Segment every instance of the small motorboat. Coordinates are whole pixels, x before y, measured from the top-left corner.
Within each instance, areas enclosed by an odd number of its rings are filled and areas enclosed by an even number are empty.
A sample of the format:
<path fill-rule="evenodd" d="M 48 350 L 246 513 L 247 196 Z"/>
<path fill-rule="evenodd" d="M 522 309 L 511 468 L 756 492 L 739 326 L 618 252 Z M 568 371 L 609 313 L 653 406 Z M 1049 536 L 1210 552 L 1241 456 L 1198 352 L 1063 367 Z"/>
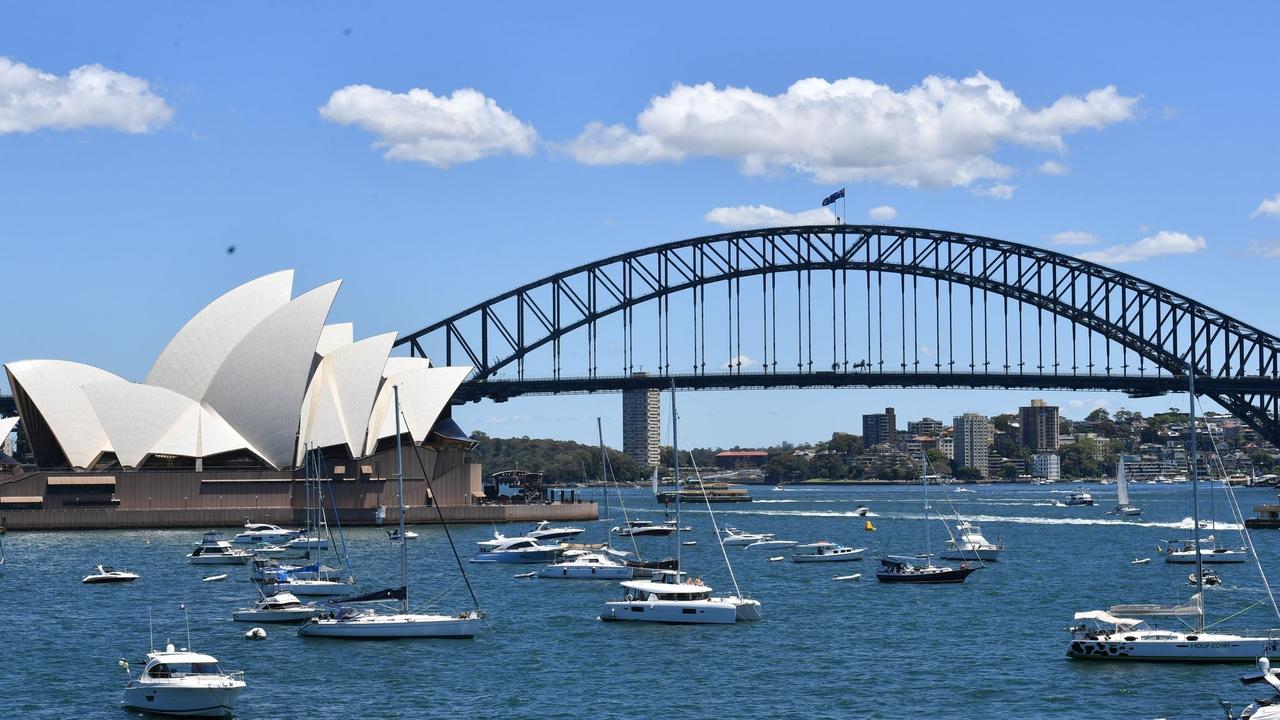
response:
<path fill-rule="evenodd" d="M 1069 494 L 1065 501 L 1064 505 L 1068 507 L 1093 506 L 1095 504 L 1092 495 L 1086 491 L 1083 490 Z"/>
<path fill-rule="evenodd" d="M 683 540 L 682 545 L 687 546 L 693 546 L 697 545 L 697 541 L 690 540 L 692 541 L 684 541 Z"/>
<path fill-rule="evenodd" d="M 102 584 L 128 582 L 136 581 L 139 577 L 137 574 L 122 570 L 116 570 L 110 566 L 96 565 L 98 573 L 88 575 L 83 578 L 82 583 L 87 584 Z"/>
<path fill-rule="evenodd" d="M 1131 561 L 1130 565 L 1146 565 L 1151 562 L 1151 558 L 1139 558 Z"/>
<path fill-rule="evenodd" d="M 792 557 L 792 561 L 797 563 L 810 562 L 837 562 L 861 560 L 866 548 L 851 548 L 838 544 L 824 541 L 795 546 L 797 551 Z"/>
<path fill-rule="evenodd" d="M 1202 573 L 1202 584 L 1207 587 L 1220 586 L 1222 581 L 1219 575 L 1211 569 L 1205 568 Z M 1189 584 L 1193 585 L 1197 585 L 1197 579 L 1196 575 L 1193 571 L 1188 577 Z"/>
<path fill-rule="evenodd" d="M 871 513 L 868 507 L 860 504 L 855 509 L 852 514 L 854 517 L 876 517 L 875 513 Z"/>
<path fill-rule="evenodd" d="M 215 657 L 185 650 L 178 651 L 169 643 L 164 651 L 148 653 L 145 668 L 135 677 L 131 675 L 125 687 L 122 705 L 126 708 L 164 715 L 211 717 L 226 717 L 234 715 L 234 704 L 246 685 L 242 672 L 230 673 L 222 671 Z M 119 664 L 129 673 L 129 663 L 120 659 Z"/>
<path fill-rule="evenodd" d="M 254 554 L 252 550 L 236 548 L 229 542 L 225 540 L 220 532 L 212 531 L 205 533 L 201 541 L 191 554 L 186 556 L 191 564 L 244 564 L 253 558 Z"/>
<path fill-rule="evenodd" d="M 732 527 L 726 527 L 721 531 L 722 539 L 722 544 L 726 546 L 746 546 L 764 540 L 770 539 L 774 536 L 771 534 L 762 534 L 745 532 Z"/>
<path fill-rule="evenodd" d="M 225 573 L 220 573 L 222 574 L 217 574 L 203 577 L 201 582 L 216 582 L 226 580 L 229 575 Z"/>
<path fill-rule="evenodd" d="M 860 580 L 862 574 L 858 573 L 853 574 L 840 576 L 833 576 L 832 579 L 834 581 L 853 581 Z"/>
<path fill-rule="evenodd" d="M 232 613 L 233 620 L 240 622 L 286 623 L 304 621 L 320 613 L 321 609 L 309 604 L 302 603 L 298 597 L 288 591 L 263 597 L 251 607 L 238 609 Z"/>
<path fill-rule="evenodd" d="M 399 541 L 401 538 L 399 529 L 385 531 L 390 541 Z M 404 538 L 409 540 L 418 538 L 419 534 L 413 531 L 406 530 L 404 534 Z"/>
<path fill-rule="evenodd" d="M 532 572 L 526 572 L 524 573 L 520 573 L 513 576 L 514 579 L 522 579 L 531 578 L 535 577 L 536 573 Z"/>
<path fill-rule="evenodd" d="M 780 562 L 785 560 L 785 556 L 774 556 L 767 558 L 767 562 Z"/>
<path fill-rule="evenodd" d="M 256 627 L 247 631 L 244 635 L 244 639 L 259 640 L 267 639 L 267 634 L 264 628 Z"/>
<path fill-rule="evenodd" d="M 975 493 L 976 491 L 970 488 L 962 487 L 958 487 L 953 491 L 956 493 Z"/>

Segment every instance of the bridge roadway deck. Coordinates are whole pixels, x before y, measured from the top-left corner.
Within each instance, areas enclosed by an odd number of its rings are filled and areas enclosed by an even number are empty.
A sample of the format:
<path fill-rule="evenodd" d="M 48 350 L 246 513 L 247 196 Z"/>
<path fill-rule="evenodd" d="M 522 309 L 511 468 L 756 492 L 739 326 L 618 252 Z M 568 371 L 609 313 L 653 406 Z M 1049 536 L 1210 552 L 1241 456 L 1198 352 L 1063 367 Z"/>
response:
<path fill-rule="evenodd" d="M 677 389 L 847 388 L 975 388 L 1088 390 L 1125 392 L 1138 398 L 1186 391 L 1188 382 L 1185 375 L 1140 375 L 1008 373 L 839 371 L 835 372 L 757 372 L 508 379 L 498 378 L 466 383 L 455 394 L 455 401 L 469 402 L 487 399 L 502 401 L 523 395 L 577 394 L 644 389 L 667 389 L 674 380 Z M 1197 376 L 1196 385 L 1199 394 L 1234 393 L 1280 393 L 1280 378 L 1254 376 L 1214 378 Z"/>

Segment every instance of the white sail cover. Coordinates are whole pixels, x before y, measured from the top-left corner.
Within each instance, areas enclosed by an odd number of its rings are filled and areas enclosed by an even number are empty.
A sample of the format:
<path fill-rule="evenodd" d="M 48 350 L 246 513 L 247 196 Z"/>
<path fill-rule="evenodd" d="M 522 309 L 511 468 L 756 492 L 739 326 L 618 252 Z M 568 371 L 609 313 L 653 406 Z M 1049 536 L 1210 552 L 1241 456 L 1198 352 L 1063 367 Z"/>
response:
<path fill-rule="evenodd" d="M 1135 604 L 1131 605 L 1116 605 L 1109 608 L 1109 612 L 1113 614 L 1135 615 L 1146 617 L 1156 617 L 1163 616 L 1167 617 L 1203 615 L 1203 599 L 1200 593 L 1193 594 L 1188 603 L 1184 605 Z"/>
<path fill-rule="evenodd" d="M 266 461 L 276 468 L 288 466 L 293 459 L 301 409 L 321 331 L 341 281 L 335 281 L 305 293 L 274 312 L 251 330 L 229 354 L 215 375 L 206 394 L 206 401 L 262 454 Z"/>
<path fill-rule="evenodd" d="M 293 270 L 284 270 L 252 280 L 224 294 L 205 307 L 183 326 L 163 350 L 146 378 L 146 384 L 170 389 L 196 401 L 204 400 L 213 379 L 230 354 L 251 331 L 270 315 L 290 301 L 293 279 Z"/>

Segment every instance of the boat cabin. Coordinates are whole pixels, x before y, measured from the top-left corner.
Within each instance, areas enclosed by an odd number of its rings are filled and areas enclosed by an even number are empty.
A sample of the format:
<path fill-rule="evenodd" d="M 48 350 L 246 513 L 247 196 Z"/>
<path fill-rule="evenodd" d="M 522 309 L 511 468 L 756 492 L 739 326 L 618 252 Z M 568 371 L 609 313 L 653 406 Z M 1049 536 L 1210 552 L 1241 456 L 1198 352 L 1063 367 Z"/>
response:
<path fill-rule="evenodd" d="M 709 599 L 712 588 L 703 584 L 701 580 L 687 581 L 687 573 L 670 570 L 657 570 L 652 580 L 625 581 L 620 584 L 626 589 L 625 601 L 697 601 Z"/>

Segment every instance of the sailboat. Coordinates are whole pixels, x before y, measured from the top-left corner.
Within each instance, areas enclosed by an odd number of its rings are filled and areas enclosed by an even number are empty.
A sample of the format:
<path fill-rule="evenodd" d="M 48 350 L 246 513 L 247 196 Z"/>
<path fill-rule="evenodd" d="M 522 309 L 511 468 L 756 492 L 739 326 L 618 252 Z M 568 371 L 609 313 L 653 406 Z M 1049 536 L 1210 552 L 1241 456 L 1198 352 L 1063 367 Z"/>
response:
<path fill-rule="evenodd" d="M 315 562 L 291 572 L 281 573 L 276 576 L 275 591 L 304 596 L 339 596 L 349 594 L 355 581 L 350 572 L 344 545 L 340 548 L 343 552 L 339 558 L 345 572 L 324 565 L 324 550 L 330 547 L 329 537 L 317 534 L 314 538 L 309 530 L 304 533 L 305 539 L 318 541 L 307 546 L 316 550 Z M 321 484 L 322 472 L 320 466 L 321 460 L 319 450 L 312 448 L 304 454 L 306 475 L 309 479 L 314 474 L 314 489 L 316 504 L 315 523 L 313 527 L 308 516 L 308 526 L 329 533 L 329 527 L 324 514 L 324 496 Z M 339 520 L 335 506 L 335 521 Z M 309 549 L 307 555 L 310 559 L 311 553 Z"/>
<path fill-rule="evenodd" d="M 483 614 L 477 607 L 474 612 L 464 611 L 456 615 L 410 613 L 408 597 L 407 542 L 405 535 L 406 509 L 404 499 L 404 480 L 402 462 L 399 386 L 394 386 L 397 474 L 400 511 L 399 534 L 401 577 L 401 587 L 374 592 L 337 602 L 342 603 L 339 609 L 312 618 L 298 629 L 299 636 L 359 639 L 414 638 L 472 638 L 479 629 Z M 351 607 L 355 603 L 373 602 L 399 599 L 399 612 L 381 612 Z"/>
<path fill-rule="evenodd" d="M 1200 520 L 1198 491 L 1199 485 L 1196 427 L 1195 386 L 1194 369 L 1189 368 L 1191 469 L 1193 532 L 1190 551 L 1197 566 L 1194 575 L 1197 591 L 1186 605 L 1171 606 L 1148 604 L 1116 605 L 1108 609 L 1077 612 L 1073 617 L 1079 623 L 1071 628 L 1067 656 L 1082 659 L 1224 662 L 1276 656 L 1280 647 L 1280 630 L 1272 630 L 1264 634 L 1243 635 L 1209 630 L 1205 623 L 1204 590 L 1204 552 L 1199 541 Z M 1192 618 L 1192 626 L 1169 630 L 1151 626 L 1143 619 L 1152 617 Z M 1262 580 L 1273 610 L 1280 619 L 1280 613 L 1263 572 Z"/>
<path fill-rule="evenodd" d="M 962 562 L 958 568 L 944 565 L 934 565 L 932 561 L 928 488 L 927 461 L 921 456 L 921 480 L 924 498 L 925 552 L 917 557 L 887 555 L 880 558 L 881 567 L 877 572 L 877 580 L 884 583 L 952 584 L 964 582 L 968 576 L 978 569 Z"/>
<path fill-rule="evenodd" d="M 632 580 L 620 582 L 625 594 L 621 600 L 606 602 L 598 619 L 605 621 L 633 621 L 684 624 L 731 624 L 741 621 L 761 620 L 761 603 L 756 600 L 742 597 L 740 592 L 728 597 L 712 597 L 712 588 L 699 579 L 689 581 L 687 573 L 681 570 L 681 544 L 676 544 L 676 570 L 655 570 L 653 580 Z M 671 394 L 675 486 L 680 487 L 680 466 L 678 440 L 678 416 L 675 405 L 675 388 L 673 381 Z M 721 550 L 736 591 L 738 585 L 722 543 Z M 678 493 L 675 498 L 676 510 L 675 524 L 679 526 L 681 515 L 681 499 Z M 708 502 L 707 507 L 714 526 L 714 516 Z M 717 528 L 716 537 L 721 536 Z"/>
<path fill-rule="evenodd" d="M 1118 515 L 1135 516 L 1141 515 L 1142 509 L 1131 504 L 1128 489 L 1124 456 L 1119 456 L 1116 479 L 1117 493 L 1117 505 L 1108 514 Z"/>

